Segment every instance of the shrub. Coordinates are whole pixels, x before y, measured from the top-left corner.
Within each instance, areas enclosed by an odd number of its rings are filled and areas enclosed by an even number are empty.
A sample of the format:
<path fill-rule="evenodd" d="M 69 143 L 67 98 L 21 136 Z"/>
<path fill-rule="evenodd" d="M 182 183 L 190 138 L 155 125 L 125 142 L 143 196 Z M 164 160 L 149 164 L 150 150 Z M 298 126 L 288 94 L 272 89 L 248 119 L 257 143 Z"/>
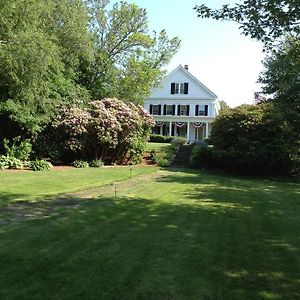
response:
<path fill-rule="evenodd" d="M 151 133 L 149 142 L 162 143 L 170 143 L 172 139 L 173 138 L 169 136 L 165 136 L 156 134 L 152 134 Z"/>
<path fill-rule="evenodd" d="M 4 170 L 9 168 L 9 166 L 8 157 L 1 155 L 0 158 L 0 170 Z"/>
<path fill-rule="evenodd" d="M 8 139 L 3 139 L 3 144 L 6 154 L 6 156 L 16 158 L 22 161 L 26 161 L 29 160 L 30 155 L 32 151 L 32 146 L 29 140 L 25 140 L 21 141 L 21 138 L 22 137 L 18 136 L 14 138 L 13 139 L 11 143 Z"/>
<path fill-rule="evenodd" d="M 66 139 L 66 146 L 75 153 L 91 160 L 99 158 L 108 163 L 122 163 L 131 161 L 134 162 L 140 160 L 151 130 L 155 123 L 154 119 L 150 115 L 144 111 L 143 107 L 129 103 L 127 104 L 117 99 L 103 99 L 89 102 L 85 108 L 76 106 L 64 108 L 57 122 L 57 127 L 64 132 Z"/>
<path fill-rule="evenodd" d="M 214 164 L 215 159 L 214 155 L 213 148 L 208 146 L 208 145 L 204 143 L 202 144 L 196 145 L 193 147 L 192 154 L 190 158 L 190 162 L 191 166 L 196 167 L 203 168 L 212 167 Z"/>
<path fill-rule="evenodd" d="M 92 160 L 90 163 L 90 167 L 102 167 L 104 164 L 104 162 L 100 159 L 96 160 Z"/>
<path fill-rule="evenodd" d="M 53 167 L 51 163 L 47 161 L 43 160 L 34 160 L 36 161 L 31 161 L 29 164 L 29 166 L 30 170 L 37 171 L 46 171 L 52 168 Z"/>
<path fill-rule="evenodd" d="M 182 145 L 187 144 L 187 142 L 188 142 L 186 138 L 182 137 L 173 137 L 171 141 L 171 144 L 175 146 L 176 147 Z"/>
<path fill-rule="evenodd" d="M 5 156 L 2 155 L 0 158 L 0 168 L 1 170 L 6 169 L 21 169 L 23 168 L 23 164 L 21 160 L 17 158 L 13 157 Z"/>
<path fill-rule="evenodd" d="M 158 152 L 154 150 L 153 150 L 150 152 L 151 158 L 157 165 L 163 167 L 170 166 L 172 162 L 174 159 L 176 150 L 174 146 L 171 146 L 166 149 L 161 150 L 163 151 Z"/>
<path fill-rule="evenodd" d="M 147 145 L 144 138 L 143 139 L 143 135 L 139 136 L 140 135 L 136 134 L 135 135 L 131 140 L 131 147 L 129 150 L 129 158 L 132 164 L 137 164 L 141 163 L 142 159 L 146 149 L 146 145 Z"/>
<path fill-rule="evenodd" d="M 76 160 L 72 163 L 72 167 L 73 166 L 77 168 L 85 168 L 89 167 L 89 163 L 87 161 L 81 160 Z"/>
<path fill-rule="evenodd" d="M 210 142 L 214 145 L 214 154 L 219 167 L 239 173 L 261 175 L 289 175 L 299 173 L 300 169 L 300 156 L 299 145 L 293 129 L 284 119 L 282 113 L 271 102 L 258 105 L 244 105 L 231 109 L 224 110 L 216 119 L 213 124 L 210 138 Z"/>
<path fill-rule="evenodd" d="M 160 158 L 156 159 L 156 164 L 161 167 L 167 167 L 171 165 L 171 161 L 165 158 Z"/>
<path fill-rule="evenodd" d="M 156 150 L 154 149 L 153 148 L 150 152 L 150 156 L 151 160 L 154 160 L 156 154 Z"/>

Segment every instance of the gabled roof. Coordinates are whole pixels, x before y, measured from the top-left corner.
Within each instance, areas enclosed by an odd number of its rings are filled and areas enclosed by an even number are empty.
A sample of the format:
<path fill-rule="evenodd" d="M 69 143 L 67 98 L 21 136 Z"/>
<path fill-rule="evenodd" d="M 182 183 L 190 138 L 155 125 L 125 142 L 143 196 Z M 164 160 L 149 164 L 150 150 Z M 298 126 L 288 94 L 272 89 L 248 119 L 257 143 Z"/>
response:
<path fill-rule="evenodd" d="M 186 75 L 190 77 L 193 81 L 207 92 L 213 97 L 211 98 L 218 98 L 218 96 L 214 93 L 202 83 L 186 69 L 181 65 L 179 65 L 172 71 L 168 74 L 167 74 L 165 78 L 171 76 L 179 70 L 183 71 Z"/>

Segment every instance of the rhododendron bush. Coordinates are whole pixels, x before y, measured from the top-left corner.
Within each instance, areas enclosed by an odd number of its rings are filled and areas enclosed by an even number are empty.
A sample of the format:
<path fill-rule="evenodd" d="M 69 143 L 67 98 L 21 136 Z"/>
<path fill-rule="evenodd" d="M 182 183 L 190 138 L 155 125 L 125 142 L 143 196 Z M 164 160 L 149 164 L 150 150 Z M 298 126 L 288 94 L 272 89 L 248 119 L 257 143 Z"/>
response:
<path fill-rule="evenodd" d="M 140 161 L 146 145 L 152 126 L 154 126 L 154 120 L 141 106 L 137 106 L 131 103 L 127 104 L 117 99 L 104 99 L 90 102 L 87 108 L 72 107 L 64 109 L 58 121 L 58 126 L 63 129 L 67 137 L 67 145 L 70 150 L 81 154 L 83 158 L 90 159 L 101 159 L 106 162 L 111 163 L 125 163 L 130 161 L 137 164 Z"/>

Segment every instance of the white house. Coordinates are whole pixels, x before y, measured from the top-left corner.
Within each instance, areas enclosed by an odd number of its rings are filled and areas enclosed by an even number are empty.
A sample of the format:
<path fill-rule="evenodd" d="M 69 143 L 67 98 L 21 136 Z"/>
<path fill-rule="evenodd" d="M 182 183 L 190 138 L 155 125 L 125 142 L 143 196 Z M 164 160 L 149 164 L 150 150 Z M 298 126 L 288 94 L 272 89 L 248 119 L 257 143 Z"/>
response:
<path fill-rule="evenodd" d="M 218 114 L 220 107 L 219 102 L 216 95 L 204 85 L 188 71 L 188 67 L 186 64 L 183 68 L 180 64 L 179 66 L 166 76 L 162 82 L 161 87 L 154 88 L 150 96 L 145 100 L 144 107 L 153 117 L 156 123 L 153 133 L 169 136 L 179 136 L 186 137 L 191 142 L 204 139 L 209 136 L 212 123 Z"/>

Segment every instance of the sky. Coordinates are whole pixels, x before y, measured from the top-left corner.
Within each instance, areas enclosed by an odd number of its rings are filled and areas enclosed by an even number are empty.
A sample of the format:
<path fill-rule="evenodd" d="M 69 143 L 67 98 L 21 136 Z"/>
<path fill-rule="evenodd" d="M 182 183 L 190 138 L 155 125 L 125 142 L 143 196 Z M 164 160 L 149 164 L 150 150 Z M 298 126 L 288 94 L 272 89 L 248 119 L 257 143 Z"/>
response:
<path fill-rule="evenodd" d="M 165 68 L 169 72 L 176 68 L 179 64 L 183 65 L 189 65 L 189 71 L 218 96 L 220 100 L 226 101 L 229 106 L 234 107 L 246 103 L 253 103 L 253 96 L 254 92 L 259 91 L 260 87 L 256 82 L 262 69 L 262 61 L 264 57 L 261 44 L 242 35 L 236 23 L 232 22 L 219 21 L 198 18 L 196 11 L 192 8 L 198 4 L 205 4 L 212 8 L 219 8 L 224 4 L 230 4 L 239 3 L 239 0 L 125 0 L 129 3 L 134 3 L 147 10 L 150 30 L 160 31 L 165 28 L 169 37 L 178 36 L 181 41 L 181 46 L 178 52 Z"/>

